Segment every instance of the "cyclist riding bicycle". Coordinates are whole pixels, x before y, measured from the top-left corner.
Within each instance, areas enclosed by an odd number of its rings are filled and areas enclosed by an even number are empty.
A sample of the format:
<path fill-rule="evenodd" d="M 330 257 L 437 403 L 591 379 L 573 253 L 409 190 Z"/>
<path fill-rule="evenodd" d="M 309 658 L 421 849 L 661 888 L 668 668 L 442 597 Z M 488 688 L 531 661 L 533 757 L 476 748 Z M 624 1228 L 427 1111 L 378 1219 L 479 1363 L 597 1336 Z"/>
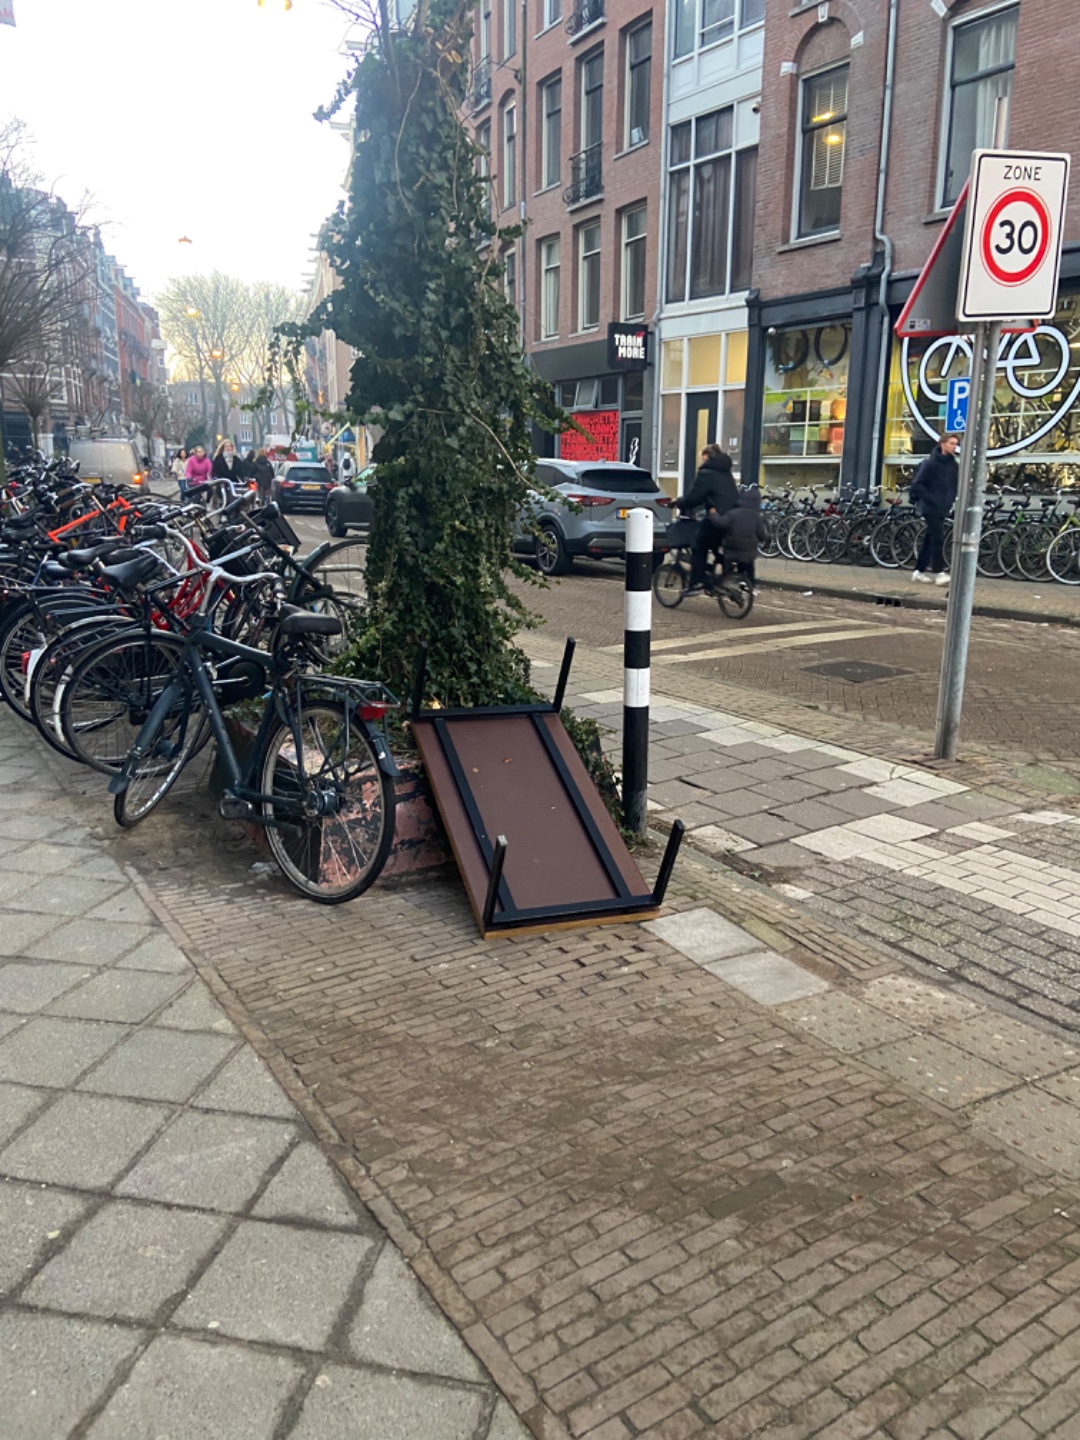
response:
<path fill-rule="evenodd" d="M 700 466 L 689 492 L 676 500 L 676 506 L 685 515 L 704 507 L 706 515 L 699 527 L 692 549 L 690 582 L 686 595 L 703 593 L 705 576 L 710 550 L 720 550 L 719 524 L 722 518 L 738 506 L 739 494 L 733 475 L 730 456 L 717 444 L 711 444 L 702 449 Z"/>

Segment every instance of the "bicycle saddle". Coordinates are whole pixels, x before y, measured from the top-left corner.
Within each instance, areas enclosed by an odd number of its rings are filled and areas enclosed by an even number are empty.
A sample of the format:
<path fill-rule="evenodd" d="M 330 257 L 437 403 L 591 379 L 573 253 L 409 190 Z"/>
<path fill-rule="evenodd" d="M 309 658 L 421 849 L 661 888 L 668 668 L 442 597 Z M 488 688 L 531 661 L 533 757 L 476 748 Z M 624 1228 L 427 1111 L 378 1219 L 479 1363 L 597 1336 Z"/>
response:
<path fill-rule="evenodd" d="M 58 557 L 57 563 L 68 571 L 85 568 L 95 561 L 116 553 L 127 547 L 121 542 L 110 540 L 91 546 L 67 551 Z"/>
<path fill-rule="evenodd" d="M 112 584 L 122 589 L 131 588 L 149 579 L 158 570 L 159 562 L 153 555 L 143 555 L 123 563 L 101 567 L 100 574 Z"/>
<path fill-rule="evenodd" d="M 283 636 L 313 635 L 336 636 L 342 634 L 342 624 L 336 616 L 315 614 L 293 606 L 282 606 L 283 614 L 278 627 L 278 633 Z"/>

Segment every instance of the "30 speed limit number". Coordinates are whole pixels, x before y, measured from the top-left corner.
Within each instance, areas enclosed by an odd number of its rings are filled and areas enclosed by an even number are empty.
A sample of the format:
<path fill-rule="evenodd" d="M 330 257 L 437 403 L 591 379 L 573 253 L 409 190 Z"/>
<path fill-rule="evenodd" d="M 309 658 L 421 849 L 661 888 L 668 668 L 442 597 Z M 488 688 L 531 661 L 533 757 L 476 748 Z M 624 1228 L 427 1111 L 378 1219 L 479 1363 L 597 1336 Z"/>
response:
<path fill-rule="evenodd" d="M 1015 152 L 975 151 L 965 231 L 965 252 L 958 298 L 958 319 L 970 321 L 1050 317 L 1056 308 L 1062 222 L 1069 172 L 1069 156 L 1024 154 Z"/>

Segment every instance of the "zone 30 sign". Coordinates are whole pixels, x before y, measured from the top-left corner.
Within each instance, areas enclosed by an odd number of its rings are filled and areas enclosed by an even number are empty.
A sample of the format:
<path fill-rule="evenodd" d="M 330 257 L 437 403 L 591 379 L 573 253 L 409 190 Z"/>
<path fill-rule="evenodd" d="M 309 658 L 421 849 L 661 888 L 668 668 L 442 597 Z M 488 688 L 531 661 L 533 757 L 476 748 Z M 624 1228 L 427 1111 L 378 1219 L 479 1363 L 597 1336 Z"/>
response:
<path fill-rule="evenodd" d="M 1021 317 L 1027 319 L 1049 318 L 1055 312 L 1061 249 L 1061 231 L 1067 192 L 1070 160 L 1069 155 L 977 150 L 973 156 L 971 187 L 968 201 L 957 313 L 960 322 L 983 322 Z"/>

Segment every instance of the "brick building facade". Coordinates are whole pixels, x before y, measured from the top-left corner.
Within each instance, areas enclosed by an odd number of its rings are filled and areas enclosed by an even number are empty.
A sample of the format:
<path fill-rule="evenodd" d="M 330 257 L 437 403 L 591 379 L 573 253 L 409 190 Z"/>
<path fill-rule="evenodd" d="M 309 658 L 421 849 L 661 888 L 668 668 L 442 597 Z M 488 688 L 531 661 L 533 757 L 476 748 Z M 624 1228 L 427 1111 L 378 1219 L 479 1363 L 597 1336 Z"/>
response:
<path fill-rule="evenodd" d="M 494 204 L 503 225 L 525 222 L 525 235 L 505 253 L 507 293 L 520 311 L 524 343 L 539 373 L 555 385 L 562 404 L 591 429 L 594 445 L 574 434 L 558 440 L 538 435 L 540 446 L 572 457 L 638 458 L 652 455 L 653 369 L 620 373 L 608 365 L 608 332 L 612 323 L 651 329 L 657 306 L 662 125 L 662 73 L 663 13 L 646 0 L 481 0 L 474 36 L 474 66 L 469 111 L 476 138 L 488 154 Z"/>
<path fill-rule="evenodd" d="M 1075 8 L 1052 0 L 943 0 L 901 5 L 886 0 L 835 0 L 792 7 L 789 0 L 767 0 L 756 243 L 751 297 L 744 469 L 772 486 L 816 483 L 854 487 L 901 478 L 942 429 L 946 380 L 969 369 L 967 341 L 896 341 L 891 329 L 967 175 L 972 146 L 992 144 L 999 97 L 1006 110 L 1009 147 L 1074 151 L 1080 141 L 1080 111 L 1066 89 L 1080 21 Z M 992 448 L 998 466 L 1024 466 L 1031 477 L 1060 483 L 1080 461 L 1080 324 L 1074 295 L 1080 288 L 1080 208 L 1074 186 L 1069 211 L 1059 313 L 1033 336 L 1007 337 L 999 365 Z"/>

